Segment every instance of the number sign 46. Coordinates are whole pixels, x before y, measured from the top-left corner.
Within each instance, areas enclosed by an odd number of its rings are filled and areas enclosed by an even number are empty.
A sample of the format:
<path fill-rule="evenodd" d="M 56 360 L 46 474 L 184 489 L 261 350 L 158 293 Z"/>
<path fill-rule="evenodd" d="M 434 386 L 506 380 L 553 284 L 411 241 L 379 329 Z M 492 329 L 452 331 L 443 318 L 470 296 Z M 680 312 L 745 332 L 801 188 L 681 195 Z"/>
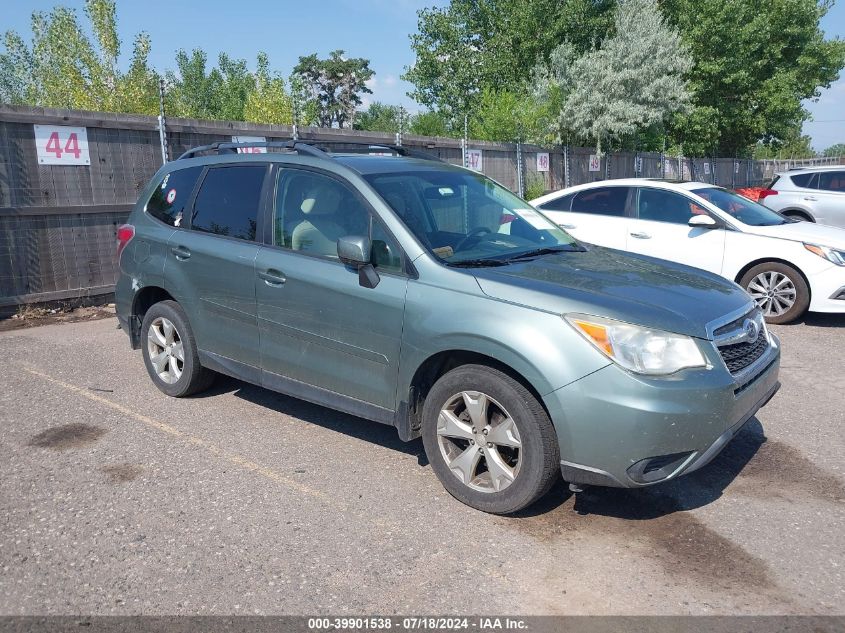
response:
<path fill-rule="evenodd" d="M 86 127 L 34 125 L 35 139 L 39 164 L 56 165 L 90 165 L 90 160 Z"/>

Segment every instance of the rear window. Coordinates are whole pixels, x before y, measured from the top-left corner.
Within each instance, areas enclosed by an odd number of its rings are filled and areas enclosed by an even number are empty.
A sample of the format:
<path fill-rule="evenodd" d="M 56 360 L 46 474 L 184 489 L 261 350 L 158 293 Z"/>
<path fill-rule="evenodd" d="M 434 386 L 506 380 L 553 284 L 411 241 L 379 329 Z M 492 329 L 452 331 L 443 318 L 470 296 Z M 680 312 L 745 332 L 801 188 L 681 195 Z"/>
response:
<path fill-rule="evenodd" d="M 256 239 L 257 223 L 262 187 L 267 169 L 266 165 L 245 165 L 212 168 L 207 173 L 195 200 L 191 229 L 251 241 Z"/>
<path fill-rule="evenodd" d="M 553 211 L 570 211 L 572 201 L 575 194 L 570 194 L 551 200 L 539 205 L 540 209 Z"/>
<path fill-rule="evenodd" d="M 622 186 L 602 187 L 584 190 L 575 194 L 572 204 L 572 212 L 622 217 L 626 215 L 626 204 L 630 188 Z"/>
<path fill-rule="evenodd" d="M 791 181 L 797 186 L 803 188 L 811 188 L 812 186 L 811 182 L 816 175 L 817 174 L 811 173 L 806 173 L 802 174 L 794 174 L 790 176 Z"/>
<path fill-rule="evenodd" d="M 183 221 L 183 212 L 203 168 L 199 167 L 192 167 L 174 171 L 165 175 L 153 192 L 145 207 L 147 213 L 153 217 L 171 226 L 180 226 Z"/>

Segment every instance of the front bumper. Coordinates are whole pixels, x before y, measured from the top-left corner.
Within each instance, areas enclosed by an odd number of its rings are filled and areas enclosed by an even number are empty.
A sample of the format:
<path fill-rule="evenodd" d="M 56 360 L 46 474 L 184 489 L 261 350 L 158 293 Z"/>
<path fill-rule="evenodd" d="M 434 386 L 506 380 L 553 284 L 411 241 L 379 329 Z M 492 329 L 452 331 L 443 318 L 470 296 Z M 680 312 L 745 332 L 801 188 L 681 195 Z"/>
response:
<path fill-rule="evenodd" d="M 676 376 L 657 379 L 634 375 L 614 365 L 610 365 L 548 395 L 544 399 L 557 431 L 561 455 L 561 470 L 565 480 L 575 483 L 619 487 L 641 487 L 675 478 L 704 466 L 716 456 L 754 414 L 771 399 L 779 387 L 780 345 L 776 342 L 761 364 L 759 372 L 745 384 L 739 384 L 723 367 L 685 371 Z"/>
<path fill-rule="evenodd" d="M 845 313 L 845 299 L 836 299 L 832 297 L 840 296 L 845 289 L 845 268 L 834 265 L 809 277 L 811 294 L 811 302 L 808 310 L 815 312 L 838 313 Z"/>

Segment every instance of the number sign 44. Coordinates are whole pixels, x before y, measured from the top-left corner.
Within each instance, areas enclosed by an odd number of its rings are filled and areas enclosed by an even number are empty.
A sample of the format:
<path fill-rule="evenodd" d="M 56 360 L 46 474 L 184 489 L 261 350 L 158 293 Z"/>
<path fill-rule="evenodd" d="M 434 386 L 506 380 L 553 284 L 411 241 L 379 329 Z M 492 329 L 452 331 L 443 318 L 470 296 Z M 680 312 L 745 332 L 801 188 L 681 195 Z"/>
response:
<path fill-rule="evenodd" d="M 39 164 L 68 165 L 90 165 L 90 160 L 86 128 L 82 127 L 34 125 L 34 131 Z"/>

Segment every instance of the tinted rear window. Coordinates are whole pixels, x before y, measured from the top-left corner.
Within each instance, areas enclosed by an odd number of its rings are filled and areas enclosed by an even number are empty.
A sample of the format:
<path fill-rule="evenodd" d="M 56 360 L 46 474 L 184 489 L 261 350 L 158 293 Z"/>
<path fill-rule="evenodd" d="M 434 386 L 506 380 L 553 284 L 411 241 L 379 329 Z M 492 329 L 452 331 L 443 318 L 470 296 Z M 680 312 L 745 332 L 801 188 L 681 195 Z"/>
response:
<path fill-rule="evenodd" d="M 268 168 L 264 165 L 243 165 L 209 169 L 195 200 L 191 229 L 251 241 L 256 239 L 257 220 L 263 181 Z"/>
<path fill-rule="evenodd" d="M 197 180 L 202 171 L 203 167 L 191 167 L 184 169 L 176 170 L 165 175 L 153 192 L 146 206 L 146 213 L 171 226 L 178 226 L 182 224 L 184 208 L 188 202 Z"/>
<path fill-rule="evenodd" d="M 602 187 L 581 191 L 576 194 L 572 203 L 572 212 L 597 214 L 611 216 L 626 216 L 626 203 L 630 187 Z"/>
<path fill-rule="evenodd" d="M 806 188 L 811 187 L 811 181 L 816 174 L 812 173 L 806 173 L 804 174 L 795 174 L 790 176 L 790 178 L 795 185 L 799 187 Z"/>

